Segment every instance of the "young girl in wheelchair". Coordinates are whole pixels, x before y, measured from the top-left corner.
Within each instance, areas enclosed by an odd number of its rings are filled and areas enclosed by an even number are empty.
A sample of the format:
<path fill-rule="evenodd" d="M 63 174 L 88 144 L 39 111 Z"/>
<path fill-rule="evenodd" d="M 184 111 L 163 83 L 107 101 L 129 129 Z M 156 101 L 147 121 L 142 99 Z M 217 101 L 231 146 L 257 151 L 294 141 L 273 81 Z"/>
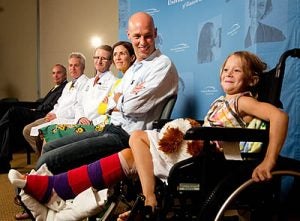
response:
<path fill-rule="evenodd" d="M 83 191 L 90 187 L 97 189 L 103 189 L 108 187 L 119 181 L 125 177 L 137 172 L 142 186 L 142 192 L 145 197 L 145 206 L 154 211 L 157 204 L 155 193 L 155 176 L 162 179 L 167 179 L 170 168 L 177 162 L 201 153 L 202 145 L 202 141 L 183 141 L 183 135 L 190 127 L 198 126 L 196 121 L 189 119 L 177 119 L 166 124 L 159 132 L 155 130 L 139 131 L 132 132 L 129 142 L 130 147 L 110 156 L 101 159 L 97 161 L 54 176 L 28 175 L 23 175 L 15 170 L 10 170 L 9 174 L 9 178 L 12 184 L 23 189 L 27 193 L 42 203 L 47 203 L 59 200 L 64 200 L 71 199 Z M 286 136 L 288 123 L 288 118 L 287 114 L 271 104 L 257 101 L 254 92 L 260 76 L 267 67 L 256 55 L 246 51 L 237 51 L 228 56 L 221 68 L 220 81 L 225 94 L 213 102 L 205 118 L 202 126 L 217 127 L 246 127 L 249 122 L 255 118 L 269 122 L 270 126 L 269 131 L 269 141 L 266 153 L 264 159 L 252 172 L 252 178 L 256 181 L 263 181 L 271 179 L 271 172 L 275 165 L 277 158 L 282 147 Z M 166 133 L 171 128 L 177 133 L 169 138 Z M 126 220 L 129 213 L 124 213 L 119 216 L 118 220 Z M 167 141 L 171 139 L 176 147 L 170 147 Z"/>

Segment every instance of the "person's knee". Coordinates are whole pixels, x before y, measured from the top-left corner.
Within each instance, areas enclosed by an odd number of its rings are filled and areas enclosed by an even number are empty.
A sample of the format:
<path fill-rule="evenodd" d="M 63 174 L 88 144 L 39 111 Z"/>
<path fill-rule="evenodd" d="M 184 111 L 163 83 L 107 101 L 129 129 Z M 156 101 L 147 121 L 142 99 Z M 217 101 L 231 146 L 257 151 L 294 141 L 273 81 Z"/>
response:
<path fill-rule="evenodd" d="M 147 138 L 147 133 L 145 131 L 141 130 L 136 130 L 138 131 L 135 131 L 130 135 L 129 142 L 130 147 L 134 147 L 135 146 L 134 144 L 138 142 L 146 142 Z"/>
<path fill-rule="evenodd" d="M 41 150 L 41 154 L 45 154 L 45 153 L 50 151 L 51 150 L 50 143 L 44 143 Z"/>
<path fill-rule="evenodd" d="M 50 171 L 50 168 L 53 169 L 54 160 L 53 159 L 50 155 L 46 154 L 43 155 L 41 155 L 37 161 L 36 166 L 36 170 L 38 170 L 43 164 L 47 164 L 46 165 Z M 52 170 L 51 172 L 53 172 Z"/>
<path fill-rule="evenodd" d="M 119 152 L 119 156 L 121 154 L 129 167 L 129 168 L 133 169 L 131 168 L 134 168 L 134 161 L 131 149 L 130 148 L 127 148 L 123 149 L 123 150 Z"/>
<path fill-rule="evenodd" d="M 131 175 L 136 174 L 136 168 L 134 162 L 133 156 L 131 150 L 132 149 L 127 148 L 118 153 L 121 165 L 122 165 L 122 168 L 126 176 L 130 176 Z"/>
<path fill-rule="evenodd" d="M 35 167 L 35 170 L 38 170 L 42 165 L 46 163 L 46 165 L 47 165 L 46 161 L 44 160 L 46 160 L 44 156 L 42 155 L 41 155 L 38 160 Z"/>

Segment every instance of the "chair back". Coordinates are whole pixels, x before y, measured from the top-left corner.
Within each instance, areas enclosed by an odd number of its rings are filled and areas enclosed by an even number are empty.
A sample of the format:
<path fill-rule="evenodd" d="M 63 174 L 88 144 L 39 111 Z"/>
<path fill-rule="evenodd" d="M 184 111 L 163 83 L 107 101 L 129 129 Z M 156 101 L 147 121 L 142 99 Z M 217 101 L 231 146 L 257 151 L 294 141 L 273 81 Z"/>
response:
<path fill-rule="evenodd" d="M 280 96 L 281 92 L 283 78 L 284 76 L 286 59 L 289 57 L 295 57 L 300 58 L 300 48 L 293 48 L 295 49 L 288 50 L 282 54 L 276 66 L 272 69 L 262 75 L 258 84 L 258 100 L 270 103 L 280 108 L 282 108 L 282 104 L 280 100 Z"/>
<path fill-rule="evenodd" d="M 8 97 L 0 99 L 0 102 L 5 102 L 9 103 L 18 102 L 19 101 L 18 98 L 12 97 Z"/>
<path fill-rule="evenodd" d="M 165 104 L 159 119 L 170 119 L 171 115 L 177 99 L 177 95 L 173 95 L 169 97 L 166 103 L 167 104 Z"/>

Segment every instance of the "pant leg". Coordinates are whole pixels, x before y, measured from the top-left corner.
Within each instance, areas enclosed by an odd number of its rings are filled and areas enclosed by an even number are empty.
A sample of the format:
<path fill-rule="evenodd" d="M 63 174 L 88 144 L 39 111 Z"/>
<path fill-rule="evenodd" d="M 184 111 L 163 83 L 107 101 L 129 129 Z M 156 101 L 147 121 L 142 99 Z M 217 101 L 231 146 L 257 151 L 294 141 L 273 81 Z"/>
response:
<path fill-rule="evenodd" d="M 121 128 L 113 125 L 108 125 L 103 132 L 93 132 L 94 136 L 87 137 L 86 139 L 77 140 L 76 142 L 66 144 L 50 151 L 46 152 L 42 154 L 37 163 L 36 168 L 38 169 L 42 164 L 46 163 L 50 171 L 55 174 L 69 170 L 82 165 L 90 163 L 98 159 L 109 155 L 117 152 L 129 146 L 128 142 L 129 138 L 129 134 Z"/>
<path fill-rule="evenodd" d="M 22 135 L 22 130 L 25 125 L 35 120 L 40 117 L 41 113 L 39 112 L 33 111 L 30 109 L 22 107 L 11 107 L 0 120 L 0 147 L 1 149 L 0 158 L 5 159 L 11 160 L 12 158 L 12 149 L 14 145 L 23 144 L 25 143 L 24 139 Z M 13 139 L 10 138 L 13 137 Z"/>
<path fill-rule="evenodd" d="M 31 123 L 26 125 L 23 129 L 23 135 L 25 139 L 29 144 L 35 152 L 39 152 L 41 151 L 37 149 L 36 141 L 37 137 L 35 136 L 30 136 L 31 128 L 42 124 L 46 122 L 45 121 L 44 118 L 39 118 L 41 119 L 38 119 Z"/>
<path fill-rule="evenodd" d="M 9 109 L 0 120 L 0 129 L 8 124 L 20 124 L 24 125 L 22 128 L 27 124 L 32 122 L 39 118 L 41 118 L 45 115 L 39 111 L 35 111 L 28 108 L 16 106 L 14 106 L 10 108 Z"/>
<path fill-rule="evenodd" d="M 99 136 L 99 132 L 95 131 L 90 131 L 92 132 L 85 132 L 80 134 L 76 134 L 64 137 L 61 138 L 47 143 L 43 146 L 42 153 L 42 154 L 46 154 L 45 153 L 53 150 L 64 146 L 73 143 L 75 143 L 82 140 L 90 138 Z"/>

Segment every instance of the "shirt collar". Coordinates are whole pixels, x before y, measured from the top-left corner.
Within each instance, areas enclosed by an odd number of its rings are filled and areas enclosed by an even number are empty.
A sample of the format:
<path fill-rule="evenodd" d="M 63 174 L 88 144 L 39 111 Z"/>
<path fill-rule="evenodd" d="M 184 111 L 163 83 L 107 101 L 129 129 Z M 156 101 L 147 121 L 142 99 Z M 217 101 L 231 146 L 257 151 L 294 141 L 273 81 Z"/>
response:
<path fill-rule="evenodd" d="M 161 53 L 159 49 L 156 49 L 150 56 L 145 59 L 141 61 L 135 61 L 133 65 L 132 70 L 135 72 L 139 70 L 143 65 L 144 63 L 148 61 L 152 61 L 155 57 L 158 57 Z"/>

